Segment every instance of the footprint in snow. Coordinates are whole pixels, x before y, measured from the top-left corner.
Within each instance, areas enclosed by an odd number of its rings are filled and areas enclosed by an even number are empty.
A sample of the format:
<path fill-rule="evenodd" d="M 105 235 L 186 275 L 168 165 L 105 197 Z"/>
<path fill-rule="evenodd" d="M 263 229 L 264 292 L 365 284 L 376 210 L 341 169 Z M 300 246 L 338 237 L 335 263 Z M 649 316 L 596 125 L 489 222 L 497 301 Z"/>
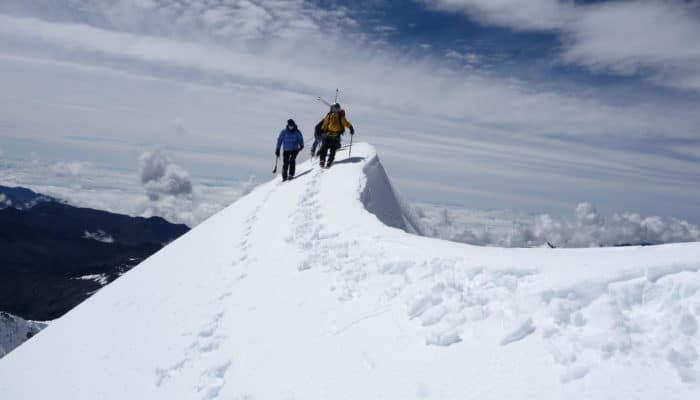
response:
<path fill-rule="evenodd" d="M 231 290 L 220 295 L 220 296 L 216 299 L 220 301 L 225 299 L 231 296 L 232 294 Z"/>
<path fill-rule="evenodd" d="M 199 386 L 197 388 L 197 392 L 204 392 L 203 400 L 209 400 L 216 399 L 226 382 L 225 379 L 225 375 L 231 365 L 231 361 L 227 361 L 206 371 L 201 377 Z"/>
<path fill-rule="evenodd" d="M 500 345 L 503 346 L 507 345 L 511 343 L 519 341 L 525 338 L 534 332 L 536 329 L 531 318 L 529 318 L 516 329 L 501 340 Z"/>
<path fill-rule="evenodd" d="M 572 368 L 560 378 L 561 382 L 566 384 L 572 381 L 580 379 L 586 376 L 591 370 L 591 368 L 587 366 L 577 366 Z"/>

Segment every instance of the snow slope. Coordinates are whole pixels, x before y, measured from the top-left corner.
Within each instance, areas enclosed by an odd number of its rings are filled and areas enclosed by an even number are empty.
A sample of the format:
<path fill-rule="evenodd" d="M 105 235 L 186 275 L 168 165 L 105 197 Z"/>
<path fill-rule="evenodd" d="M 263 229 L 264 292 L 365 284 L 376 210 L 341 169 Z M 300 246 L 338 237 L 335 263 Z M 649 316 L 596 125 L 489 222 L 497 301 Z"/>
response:
<path fill-rule="evenodd" d="M 700 394 L 700 337 L 697 326 L 700 315 L 700 243 L 644 247 L 585 249 L 511 249 L 483 248 L 412 235 L 383 223 L 408 228 L 414 223 L 400 205 L 371 145 L 354 145 L 351 160 L 344 151 L 331 170 L 310 169 L 308 164 L 299 165 L 299 178 L 286 184 L 274 179 L 195 228 L 104 289 L 0 361 L 0 398 L 5 399 L 478 399 L 531 398 L 566 399 L 697 399 Z M 365 204 L 380 216 L 367 212 Z"/>

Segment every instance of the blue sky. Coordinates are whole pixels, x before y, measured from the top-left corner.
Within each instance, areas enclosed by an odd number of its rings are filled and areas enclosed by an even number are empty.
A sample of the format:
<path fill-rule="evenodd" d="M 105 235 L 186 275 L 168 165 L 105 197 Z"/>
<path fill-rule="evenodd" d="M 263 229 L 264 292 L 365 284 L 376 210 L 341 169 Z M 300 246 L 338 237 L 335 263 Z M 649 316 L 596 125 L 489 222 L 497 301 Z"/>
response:
<path fill-rule="evenodd" d="M 7 0 L 0 5 L 0 149 L 3 158 L 31 166 L 38 156 L 45 165 L 77 163 L 75 180 L 94 185 L 98 169 L 130 174 L 138 184 L 139 154 L 158 148 L 190 174 L 194 182 L 233 184 L 254 175 L 266 180 L 273 160 L 273 140 L 286 119 L 293 115 L 308 134 L 325 109 L 312 99 L 318 94 L 331 97 L 336 87 L 361 140 L 373 142 L 398 189 L 411 200 L 486 209 L 512 209 L 525 212 L 568 213 L 578 202 L 591 201 L 603 212 L 631 211 L 700 221 L 700 163 L 700 43 L 700 20 L 698 3 L 678 1 L 610 1 L 578 2 L 550 0 L 338 1 L 213 0 L 209 1 L 145 0 L 91 1 Z"/>

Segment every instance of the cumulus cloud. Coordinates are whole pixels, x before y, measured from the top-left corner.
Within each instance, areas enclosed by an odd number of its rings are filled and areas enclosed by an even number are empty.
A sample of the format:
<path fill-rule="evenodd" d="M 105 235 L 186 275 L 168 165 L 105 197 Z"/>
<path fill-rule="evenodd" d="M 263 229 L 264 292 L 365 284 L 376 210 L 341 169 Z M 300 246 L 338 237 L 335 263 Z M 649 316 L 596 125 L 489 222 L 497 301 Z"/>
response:
<path fill-rule="evenodd" d="M 422 205 L 417 206 L 418 214 L 429 229 L 430 236 L 477 245 L 508 247 L 536 247 L 540 246 L 567 247 L 591 247 L 637 245 L 651 245 L 667 243 L 700 241 L 700 227 L 683 220 L 653 216 L 644 216 L 633 212 L 616 213 L 611 216 L 602 215 L 591 203 L 580 203 L 575 208 L 572 217 L 556 217 L 546 214 L 533 217 L 510 213 L 455 209 L 451 209 Z"/>
<path fill-rule="evenodd" d="M 154 201 L 159 199 L 163 196 L 188 196 L 192 194 L 192 183 L 189 173 L 173 162 L 159 150 L 153 151 L 146 151 L 141 154 L 139 158 L 139 168 L 140 180 L 146 189 L 147 194 L 150 199 Z"/>
<path fill-rule="evenodd" d="M 575 209 L 573 218 L 560 220 L 553 218 L 548 215 L 542 215 L 537 218 L 532 229 L 535 237 L 541 239 L 547 239 L 552 244 L 564 247 L 580 247 L 613 246 L 637 244 L 654 244 L 696 241 L 700 240 L 700 228 L 683 220 L 662 218 L 657 216 L 644 217 L 637 213 L 626 212 L 614 214 L 610 217 L 603 216 L 589 203 L 580 203 Z"/>
<path fill-rule="evenodd" d="M 690 89 L 700 90 L 700 30 L 700 7 L 698 3 L 677 0 L 596 2 L 592 4 L 581 4 L 573 1 L 551 0 L 531 0 L 525 5 L 520 0 L 438 0 L 429 4 L 443 9 L 466 13 L 478 22 L 510 28 L 515 30 L 548 31 L 559 35 L 563 46 L 562 61 L 583 66 L 595 70 L 602 70 L 624 75 L 643 74 L 664 85 Z"/>

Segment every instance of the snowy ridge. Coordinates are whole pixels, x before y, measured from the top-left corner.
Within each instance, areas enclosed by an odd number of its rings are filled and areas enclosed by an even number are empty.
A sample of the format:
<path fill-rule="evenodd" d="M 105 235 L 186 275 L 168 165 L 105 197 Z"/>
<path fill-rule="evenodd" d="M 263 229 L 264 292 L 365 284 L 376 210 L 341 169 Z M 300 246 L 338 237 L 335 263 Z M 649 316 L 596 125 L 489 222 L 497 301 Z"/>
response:
<path fill-rule="evenodd" d="M 362 202 L 367 210 L 377 216 L 386 225 L 404 230 L 408 232 L 420 235 L 424 235 L 425 230 L 418 218 L 409 207 L 407 207 L 396 193 L 382 165 L 379 161 L 378 157 L 373 157 L 363 166 L 363 171 L 366 181 L 363 186 L 361 198 Z"/>
<path fill-rule="evenodd" d="M 147 399 L 359 399 L 648 398 L 698 398 L 700 374 L 698 319 L 700 315 L 700 243 L 645 247 L 585 249 L 511 249 L 483 248 L 412 235 L 399 228 L 418 231 L 395 194 L 371 145 L 353 145 L 353 159 L 340 151 L 338 163 L 328 170 L 310 169 L 308 162 L 298 166 L 298 178 L 288 183 L 268 182 L 161 250 L 0 361 L 0 398 Z M 28 371 L 42 385 L 26 385 Z"/>

